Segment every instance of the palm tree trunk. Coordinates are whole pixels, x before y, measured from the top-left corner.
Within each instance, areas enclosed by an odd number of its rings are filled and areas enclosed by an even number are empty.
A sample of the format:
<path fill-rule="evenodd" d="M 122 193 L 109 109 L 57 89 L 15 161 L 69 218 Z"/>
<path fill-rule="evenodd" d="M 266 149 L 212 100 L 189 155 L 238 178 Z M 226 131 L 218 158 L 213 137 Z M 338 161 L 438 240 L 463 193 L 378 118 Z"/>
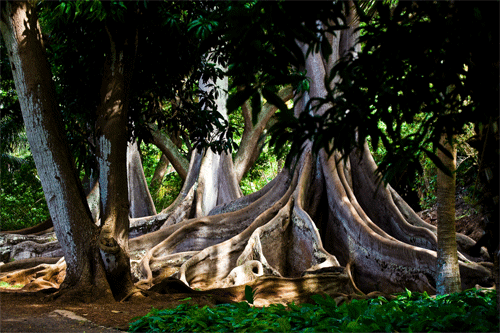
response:
<path fill-rule="evenodd" d="M 447 294 L 461 291 L 461 283 L 457 252 L 455 220 L 455 188 L 456 176 L 455 172 L 456 168 L 456 149 L 443 133 L 441 140 L 441 144 L 452 154 L 452 158 L 444 154 L 442 151 L 438 150 L 438 156 L 451 173 L 451 176 L 438 169 L 437 178 L 437 213 L 438 221 L 437 230 L 438 238 L 437 261 L 436 284 L 436 290 L 437 294 Z"/>

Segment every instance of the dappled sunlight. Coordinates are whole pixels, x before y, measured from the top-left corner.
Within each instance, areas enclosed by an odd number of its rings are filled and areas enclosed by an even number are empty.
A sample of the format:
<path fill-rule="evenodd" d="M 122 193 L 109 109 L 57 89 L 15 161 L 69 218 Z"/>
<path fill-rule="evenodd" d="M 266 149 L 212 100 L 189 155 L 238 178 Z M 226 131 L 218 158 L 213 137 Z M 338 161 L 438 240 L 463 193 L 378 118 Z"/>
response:
<path fill-rule="evenodd" d="M 24 125 L 34 159 L 58 240 L 52 230 L 27 230 L 28 235 L 0 234 L 0 246 L 4 265 L 0 265 L 0 289 L 34 291 L 45 290 L 71 296 L 90 291 L 82 298 L 127 301 L 159 294 L 180 293 L 206 295 L 222 302 L 254 302 L 255 306 L 308 302 L 314 294 L 329 295 L 337 305 L 355 297 L 368 298 L 373 292 L 392 293 L 408 290 L 435 294 L 439 277 L 437 229 L 421 219 L 385 181 L 400 177 L 382 172 L 400 167 L 404 175 L 408 163 L 420 164 L 413 151 L 435 143 L 417 130 L 413 141 L 401 133 L 401 127 L 416 121 L 427 131 L 461 129 L 458 118 L 486 102 L 473 100 L 469 78 L 487 72 L 462 54 L 477 54 L 459 45 L 461 52 L 450 52 L 447 43 L 426 46 L 411 32 L 443 19 L 469 39 L 462 23 L 475 19 L 466 10 L 473 8 L 486 17 L 483 6 L 450 3 L 392 4 L 398 11 L 381 2 L 369 5 L 378 11 L 344 2 L 317 2 L 313 7 L 285 2 L 217 3 L 206 8 L 195 2 L 105 3 L 98 2 L 8 3 L 2 8 L 2 33 L 13 76 L 5 78 L 6 115 Z M 472 252 L 476 241 L 450 231 L 446 234 L 452 243 L 457 240 L 459 266 L 449 271 L 461 277 L 461 288 L 492 284 L 493 265 L 481 264 L 486 251 Z M 395 36 L 405 43 L 403 31 L 415 38 L 414 53 L 397 49 L 400 59 L 389 53 L 380 55 L 378 46 Z M 400 156 L 379 167 L 369 150 L 366 136 L 376 149 L 382 143 L 386 156 L 399 151 Z M 458 58 L 461 77 L 443 67 L 452 53 Z M 166 179 L 167 164 L 171 164 L 178 176 Z M 370 25 L 372 19 L 396 24 L 380 27 Z M 45 34 L 40 29 L 35 9 L 41 10 Z M 417 14 L 419 24 L 405 21 L 409 12 Z M 427 149 L 427 156 L 439 166 L 440 157 Z M 496 169 L 485 165 L 488 182 Z M 414 78 L 414 68 L 430 75 Z M 488 117 L 494 136 L 498 130 Z M 374 54 L 379 56 L 376 62 L 368 62 Z M 416 89 L 408 77 L 419 81 Z M 360 52 L 361 43 L 371 52 Z M 398 15 L 405 20 L 392 22 Z M 458 82 L 445 81 L 458 76 Z M 451 109 L 460 104 L 460 112 Z"/>

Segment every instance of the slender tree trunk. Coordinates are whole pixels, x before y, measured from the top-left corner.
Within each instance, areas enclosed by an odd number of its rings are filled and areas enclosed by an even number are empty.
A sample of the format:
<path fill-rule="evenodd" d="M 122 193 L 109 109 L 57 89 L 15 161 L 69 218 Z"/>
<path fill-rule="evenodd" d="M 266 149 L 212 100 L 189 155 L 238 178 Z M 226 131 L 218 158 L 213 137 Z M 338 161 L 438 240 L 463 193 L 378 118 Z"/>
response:
<path fill-rule="evenodd" d="M 99 180 L 101 197 L 101 223 L 102 227 L 99 239 L 99 247 L 109 281 L 113 281 L 112 288 L 115 298 L 119 299 L 125 296 L 132 290 L 133 286 L 130 270 L 130 260 L 128 252 L 129 226 L 129 205 L 127 179 L 127 149 L 128 133 L 127 129 L 129 89 L 137 45 L 137 30 L 133 24 L 108 23 L 106 27 L 110 43 L 110 51 L 106 60 L 101 91 L 101 102 L 98 108 L 97 130 L 98 144 L 98 156 L 100 176 Z"/>
<path fill-rule="evenodd" d="M 159 130 L 154 127 L 151 129 L 152 143 L 159 148 L 178 173 L 182 180 L 185 180 L 187 176 L 189 166 L 189 162 L 179 151 L 175 144 L 168 136 L 164 134 Z"/>
<path fill-rule="evenodd" d="M 165 175 L 171 166 L 169 161 L 163 152 L 157 165 L 154 172 L 153 176 L 151 180 L 151 187 L 155 188 L 161 184 Z"/>
<path fill-rule="evenodd" d="M 455 219 L 455 208 L 456 150 L 451 141 L 450 143 L 444 134 L 441 139 L 441 144 L 452 154 L 453 158 L 449 157 L 439 150 L 438 156 L 445 166 L 453 174 L 450 176 L 446 174 L 438 168 L 437 175 L 437 216 L 438 220 L 437 231 L 438 242 L 437 259 L 436 292 L 439 294 L 447 294 L 461 291 L 461 283 L 457 251 Z"/>
<path fill-rule="evenodd" d="M 234 159 L 234 168 L 238 183 L 250 169 L 258 158 L 265 141 L 265 131 L 269 126 L 270 121 L 277 109 L 277 107 L 268 103 L 264 104 L 261 111 L 257 116 L 257 119 L 254 125 L 252 118 L 252 110 L 249 102 L 247 100 L 242 107 L 243 116 L 245 121 L 245 124 L 239 149 Z M 278 96 L 285 102 L 293 98 L 293 89 L 289 86 L 279 90 Z"/>
<path fill-rule="evenodd" d="M 30 146 L 37 168 L 56 234 L 63 251 L 66 263 L 66 275 L 63 286 L 79 288 L 88 292 L 96 292 L 91 286 L 98 286 L 103 297 L 109 289 L 104 278 L 102 264 L 95 251 L 98 232 L 87 203 L 69 148 L 55 97 L 55 89 L 42 41 L 42 37 L 34 5 L 29 2 L 5 2 L 1 14 L 1 30 L 6 44 Z"/>

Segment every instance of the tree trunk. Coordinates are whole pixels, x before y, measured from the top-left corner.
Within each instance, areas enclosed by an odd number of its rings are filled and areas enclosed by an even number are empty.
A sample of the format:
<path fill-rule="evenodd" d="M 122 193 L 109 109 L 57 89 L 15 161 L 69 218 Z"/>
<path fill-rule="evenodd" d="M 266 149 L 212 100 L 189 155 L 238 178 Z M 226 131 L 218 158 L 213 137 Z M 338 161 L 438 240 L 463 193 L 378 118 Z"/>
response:
<path fill-rule="evenodd" d="M 102 263 L 97 255 L 96 248 L 98 230 L 93 221 L 69 148 L 55 98 L 55 91 L 49 65 L 47 61 L 34 5 L 28 2 L 9 2 L 2 5 L 1 30 L 8 52 L 28 138 L 58 240 L 64 253 L 66 275 L 63 288 L 76 288 L 82 295 L 110 295 L 109 288 L 103 274 Z"/>
<path fill-rule="evenodd" d="M 168 136 L 164 134 L 154 126 L 152 126 L 151 131 L 152 143 L 158 147 L 167 158 L 180 176 L 182 180 L 185 180 L 187 176 L 189 165 L 189 161 L 179 152 L 177 147 L 174 143 Z"/>
<path fill-rule="evenodd" d="M 214 152 L 209 148 L 205 153 L 198 180 L 198 186 L 196 194 L 196 211 L 195 216 L 198 217 L 206 216 L 215 207 L 239 198 L 242 194 L 234 169 L 231 155 L 225 152 L 219 154 Z M 227 122 L 228 118 L 226 104 L 227 100 L 228 82 L 228 77 L 223 77 L 222 79 L 218 79 L 214 82 L 210 80 L 206 82 L 201 79 L 199 85 L 201 90 L 207 92 L 215 89 L 218 93 L 218 97 L 216 101 L 217 110 Z M 221 68 L 220 64 L 215 64 L 216 68 Z"/>
<path fill-rule="evenodd" d="M 366 149 L 353 153 L 346 163 L 341 162 L 338 153 L 328 158 L 323 151 L 316 158 L 311 155 L 309 142 L 293 171 L 284 169 L 275 180 L 258 192 L 213 209 L 207 217 L 185 220 L 132 240 L 131 246 L 136 252 L 151 247 L 137 267 L 138 278 L 147 286 L 157 283 L 167 276 L 177 277 L 193 288 L 209 289 L 222 288 L 251 283 L 260 279 L 262 275 L 272 275 L 279 278 L 291 278 L 306 274 L 339 271 L 352 277 L 352 288 L 366 292 L 377 290 L 389 293 L 411 290 L 435 292 L 437 237 L 428 229 L 410 224 L 393 200 L 390 191 L 378 184 L 378 175 L 374 175 L 375 163 Z M 310 94 L 304 94 L 296 105 L 306 105 L 307 98 L 322 97 L 326 93 L 323 77 L 329 70 L 325 66 L 335 63 L 321 58 L 321 53 L 312 53 L 307 57 L 306 68 L 311 84 Z M 459 261 L 460 269 L 464 277 L 461 284 L 468 289 L 477 283 L 488 284 L 491 280 L 491 272 L 481 265 Z M 352 44 L 346 43 L 347 31 L 338 38 L 332 38 L 331 42 L 336 44 L 339 55 L 345 53 Z M 344 282 L 339 288 L 347 291 L 351 287 Z M 411 208 L 406 207 L 405 216 L 414 216 L 408 213 Z M 297 113 L 308 111 L 298 107 Z"/>
<path fill-rule="evenodd" d="M 446 155 L 440 150 L 438 150 L 438 156 L 446 168 L 451 172 L 451 176 L 446 174 L 438 168 L 437 173 L 437 235 L 438 239 L 437 262 L 436 291 L 439 294 L 447 294 L 461 291 L 461 283 L 458 258 L 457 255 L 457 244 L 455 238 L 456 231 L 455 224 L 455 200 L 456 156 L 456 150 L 452 142 L 449 141 L 444 133 L 441 138 L 441 145 L 447 149 L 452 154 L 452 158 Z"/>
<path fill-rule="evenodd" d="M 129 213 L 130 217 L 133 218 L 156 215 L 156 210 L 146 180 L 142 164 L 142 160 L 139 152 L 137 140 L 132 143 L 128 142 L 127 149 L 127 170 L 128 190 L 130 206 Z"/>
<path fill-rule="evenodd" d="M 293 157 L 289 167 L 282 170 L 276 178 L 259 191 L 244 197 L 232 198 L 223 205 L 216 205 L 226 200 L 220 193 L 220 184 L 224 184 L 225 170 L 231 170 L 232 166 L 220 162 L 221 156 L 193 152 L 183 188 L 173 205 L 154 216 L 131 220 L 132 229 L 149 231 L 128 241 L 133 273 L 138 288 L 161 288 L 174 278 L 192 288 L 209 289 L 231 293 L 242 292 L 243 284 L 261 288 L 256 295 L 258 305 L 266 304 L 265 296 L 284 303 L 303 299 L 302 294 L 315 293 L 327 293 L 333 295 L 341 293 L 380 291 L 390 293 L 408 290 L 436 292 L 437 266 L 437 239 L 433 232 L 420 221 L 408 223 L 406 216 L 416 219 L 410 208 L 405 208 L 404 215 L 388 189 L 377 186 L 378 175 L 372 174 L 376 167 L 368 151 L 360 148 L 342 163 L 338 152 L 328 157 L 324 151 L 312 154 L 312 142 L 306 142 L 300 156 Z M 330 66 L 354 44 L 353 28 L 328 40 L 337 50 L 333 59 L 324 59 L 321 52 L 310 52 L 306 58 L 305 68 L 310 82 L 310 92 L 296 98 L 296 114 L 311 111 L 303 109 L 309 98 L 323 97 L 326 92 L 324 75 L 330 72 Z M 476 284 L 489 285 L 492 273 L 484 266 L 458 259 L 462 288 L 470 288 Z M 122 190 L 100 185 L 107 190 L 104 201 L 107 205 L 114 194 Z M 103 217 L 105 225 L 118 218 L 109 215 Z M 129 286 L 123 285 L 121 290 L 114 289 L 115 294 L 122 294 Z M 230 187 L 236 188 L 233 175 L 229 175 Z M 119 256 L 127 250 L 119 244 Z M 125 236 L 128 231 L 120 224 Z M 218 158 L 218 168 L 212 162 Z M 122 222 L 128 214 L 121 214 Z M 123 115 L 121 107 L 116 114 Z M 124 263 L 122 273 L 127 273 Z M 304 53 L 308 46 L 302 45 Z"/>
<path fill-rule="evenodd" d="M 127 129 L 128 117 L 128 111 L 129 87 L 133 69 L 137 44 L 137 30 L 133 24 L 109 23 L 106 28 L 109 37 L 110 49 L 106 60 L 101 90 L 101 100 L 97 112 L 98 159 L 100 176 L 99 180 L 101 197 L 101 224 L 102 228 L 99 237 L 99 248 L 105 267 L 108 280 L 113 281 L 111 286 L 115 298 L 119 299 L 127 295 L 133 288 L 132 279 L 130 273 L 130 260 L 128 250 L 129 224 L 129 205 L 127 179 L 127 149 L 128 133 Z"/>
<path fill-rule="evenodd" d="M 151 180 L 151 184 L 150 184 L 152 188 L 155 188 L 161 184 L 165 175 L 169 169 L 170 165 L 171 166 L 169 161 L 165 154 L 162 153 L 160 160 L 157 165 L 154 172 L 153 176 Z"/>
<path fill-rule="evenodd" d="M 249 102 L 247 100 L 242 107 L 243 116 L 245 121 L 244 128 L 239 149 L 234 159 L 234 170 L 239 183 L 241 180 L 250 169 L 259 157 L 261 150 L 265 142 L 265 131 L 268 127 L 270 120 L 277 110 L 277 107 L 271 104 L 267 103 L 264 104 L 261 111 L 257 116 L 257 119 L 254 125 L 252 118 L 252 110 Z M 278 92 L 278 96 L 285 102 L 293 98 L 293 91 L 290 86 L 282 89 Z"/>

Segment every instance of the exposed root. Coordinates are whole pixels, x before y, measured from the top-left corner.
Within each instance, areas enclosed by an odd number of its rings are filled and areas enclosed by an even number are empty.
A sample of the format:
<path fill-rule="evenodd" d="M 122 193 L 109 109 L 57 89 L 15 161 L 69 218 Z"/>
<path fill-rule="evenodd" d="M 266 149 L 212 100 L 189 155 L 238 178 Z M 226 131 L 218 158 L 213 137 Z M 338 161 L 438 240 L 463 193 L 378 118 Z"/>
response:
<path fill-rule="evenodd" d="M 0 273 L 10 272 L 16 270 L 27 269 L 43 264 L 55 264 L 62 258 L 58 257 L 32 257 L 34 258 L 23 259 L 17 260 L 0 266 Z"/>
<path fill-rule="evenodd" d="M 50 228 L 51 230 L 53 226 L 52 219 L 50 218 L 32 227 L 22 229 L 18 230 L 6 231 L 0 231 L 0 234 L 12 234 L 21 235 L 40 234 L 47 233 Z"/>
<path fill-rule="evenodd" d="M 418 227 L 422 227 L 427 229 L 437 235 L 437 230 L 436 226 L 434 226 L 421 219 L 389 184 L 388 189 L 394 202 L 407 221 L 411 224 Z M 467 259 L 474 261 L 480 261 L 485 258 L 488 258 L 489 256 L 486 250 L 482 248 L 480 250 L 480 256 L 479 258 L 472 256 L 470 249 L 474 246 L 476 242 L 469 237 L 461 233 L 457 233 L 456 236 L 458 251 L 466 255 Z"/>
<path fill-rule="evenodd" d="M 66 264 L 63 257 L 56 264 L 42 264 L 34 267 L 3 273 L 0 274 L 0 281 L 6 282 L 12 285 L 23 285 L 22 291 L 37 291 L 49 288 L 59 288 L 60 284 L 63 282 L 66 275 Z"/>
<path fill-rule="evenodd" d="M 124 302 L 129 301 L 140 298 L 145 298 L 147 295 L 147 293 L 143 290 L 139 288 L 133 288 L 130 292 L 125 295 L 120 301 L 120 303 Z"/>
<path fill-rule="evenodd" d="M 364 293 L 357 287 L 355 282 L 352 276 L 351 271 L 352 261 L 349 261 L 346 265 L 345 269 L 351 282 L 354 289 L 358 294 L 363 295 L 367 295 Z"/>
<path fill-rule="evenodd" d="M 184 282 L 193 287 L 204 289 L 212 288 L 217 285 L 237 266 L 238 258 L 246 246 L 249 238 L 256 229 L 272 220 L 286 203 L 292 194 L 296 185 L 298 174 L 296 174 L 290 183 L 283 188 L 288 190 L 284 194 L 282 184 L 277 184 L 278 190 L 269 192 L 258 200 L 244 209 L 243 212 L 246 212 L 251 219 L 245 219 L 244 221 L 252 223 L 246 228 L 238 233 L 233 233 L 234 237 L 209 247 L 205 248 L 183 264 L 179 271 L 179 278 Z M 274 201 L 273 199 L 274 204 L 269 207 L 269 197 L 274 199 L 277 195 L 280 200 Z M 221 216 L 228 215 L 234 217 L 239 216 L 238 212 L 222 214 Z M 245 227 L 245 224 L 234 227 Z M 261 203 L 266 203 L 265 207 Z M 265 211 L 262 210 L 268 207 Z"/>

